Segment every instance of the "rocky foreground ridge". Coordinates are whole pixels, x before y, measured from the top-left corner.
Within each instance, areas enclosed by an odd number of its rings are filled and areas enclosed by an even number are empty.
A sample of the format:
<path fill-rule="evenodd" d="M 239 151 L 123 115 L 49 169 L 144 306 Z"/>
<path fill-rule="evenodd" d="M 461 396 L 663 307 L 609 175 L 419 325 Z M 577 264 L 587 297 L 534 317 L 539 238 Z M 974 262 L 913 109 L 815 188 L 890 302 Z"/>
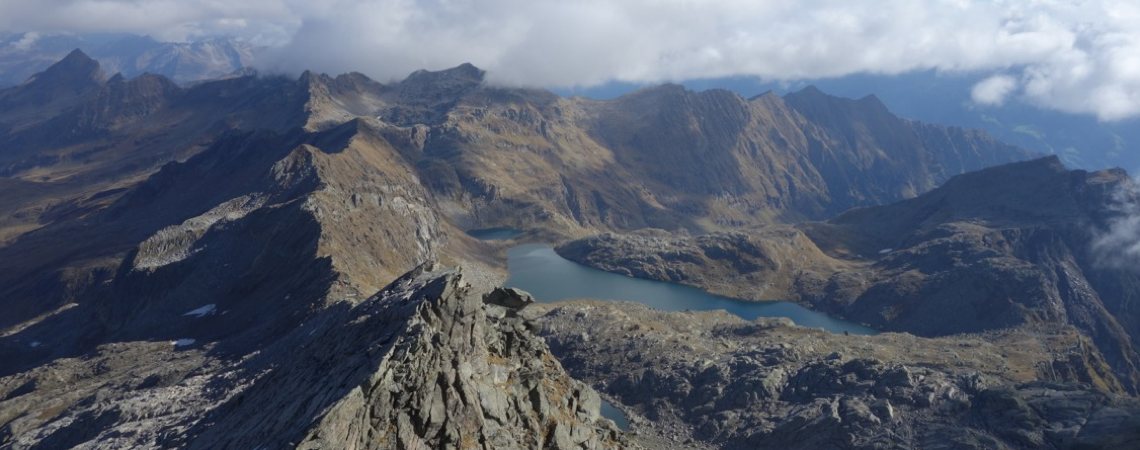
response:
<path fill-rule="evenodd" d="M 405 275 L 374 296 L 355 305 L 344 301 L 314 315 L 272 344 L 235 360 L 217 359 L 218 346 L 208 343 L 134 341 L 108 344 L 82 359 L 62 359 L 23 373 L 0 378 L 0 440 L 6 448 L 196 448 L 492 449 L 511 448 L 594 449 L 630 447 L 610 420 L 599 418 L 599 394 L 568 376 L 540 338 L 530 332 L 516 313 L 534 300 L 512 289 L 481 290 L 469 284 L 458 271 L 434 271 L 426 265 Z"/>
<path fill-rule="evenodd" d="M 1009 331 L 931 339 L 893 333 L 870 336 L 847 336 L 793 326 L 787 319 L 742 320 L 724 312 L 665 313 L 634 304 L 607 302 L 576 302 L 540 306 L 526 311 L 570 373 L 618 399 L 632 416 L 635 432 L 653 433 L 660 429 L 673 442 L 664 448 L 699 442 L 725 449 L 1024 449 L 1133 448 L 1140 444 L 1140 402 L 1134 397 L 1105 393 L 1086 384 L 1063 381 L 1090 367 L 1066 361 L 1088 339 L 1070 329 L 1054 328 L 1044 340 Z"/>

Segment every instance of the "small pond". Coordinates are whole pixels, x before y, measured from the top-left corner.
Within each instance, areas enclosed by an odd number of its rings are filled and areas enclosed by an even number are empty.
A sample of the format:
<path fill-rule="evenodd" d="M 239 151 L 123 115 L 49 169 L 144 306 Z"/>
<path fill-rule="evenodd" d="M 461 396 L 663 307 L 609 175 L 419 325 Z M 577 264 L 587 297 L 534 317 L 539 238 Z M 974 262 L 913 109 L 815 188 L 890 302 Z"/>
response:
<path fill-rule="evenodd" d="M 630 427 L 630 422 L 624 412 L 616 407 L 608 401 L 603 399 L 601 403 L 600 414 L 604 417 L 613 421 L 622 431 L 628 431 Z"/>

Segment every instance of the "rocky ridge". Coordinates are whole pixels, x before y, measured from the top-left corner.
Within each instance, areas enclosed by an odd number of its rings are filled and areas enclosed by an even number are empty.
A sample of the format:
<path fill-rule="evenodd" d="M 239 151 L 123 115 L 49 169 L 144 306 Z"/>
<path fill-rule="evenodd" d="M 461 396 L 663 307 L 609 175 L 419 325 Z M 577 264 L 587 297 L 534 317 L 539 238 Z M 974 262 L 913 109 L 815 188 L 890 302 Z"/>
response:
<path fill-rule="evenodd" d="M 309 317 L 282 337 L 239 359 L 215 358 L 221 347 L 215 343 L 130 341 L 104 345 L 91 355 L 102 369 L 94 373 L 73 372 L 80 360 L 63 359 L 0 381 L 0 415 L 5 423 L 0 439 L 9 448 L 185 448 L 521 448 L 594 449 L 631 447 L 611 422 L 598 416 L 599 395 L 565 374 L 544 343 L 528 331 L 516 313 L 533 300 L 516 290 L 486 290 L 471 286 L 458 271 L 434 271 L 427 265 L 404 275 L 376 295 L 358 303 L 341 302 Z M 28 414 L 45 410 L 47 404 L 60 415 Z M 78 388 L 75 384 L 100 386 L 96 392 Z"/>
<path fill-rule="evenodd" d="M 908 334 L 887 333 L 876 336 L 846 336 L 796 327 L 785 319 L 742 320 L 723 312 L 693 313 L 664 313 L 634 304 L 607 302 L 577 302 L 546 305 L 526 312 L 569 372 L 617 398 L 634 418 L 634 430 L 665 427 L 677 444 L 693 439 L 726 449 L 766 448 L 815 449 L 912 448 L 1008 449 L 1027 448 L 1127 448 L 1140 442 L 1137 420 L 1140 404 L 1135 398 L 1101 392 L 1087 384 L 1059 381 L 1061 370 L 1086 371 L 1091 367 L 1067 359 L 1086 338 L 1070 329 L 1048 332 L 1048 339 L 1034 341 L 1015 331 L 924 340 Z"/>
<path fill-rule="evenodd" d="M 298 80 L 248 76 L 181 87 L 159 75 L 106 78 L 100 64 L 78 50 L 27 83 L 0 91 L 0 143 L 11 149 L 0 155 L 0 174 L 49 192 L 23 208 L 7 229 L 8 238 L 56 219 L 45 212 L 47 205 L 85 209 L 105 207 L 107 198 L 91 202 L 93 193 L 114 192 L 138 182 L 169 161 L 188 159 L 230 131 L 319 132 L 340 128 L 388 140 L 413 167 L 451 221 L 464 228 L 507 226 L 545 229 L 561 235 L 581 235 L 590 230 L 653 227 L 701 231 L 788 218 L 822 218 L 854 206 L 878 204 L 913 196 L 960 172 L 1028 157 L 1028 153 L 977 134 L 948 129 L 942 139 L 925 138 L 942 128 L 902 121 L 879 105 L 835 99 L 813 90 L 798 94 L 794 102 L 770 94 L 747 100 L 726 91 L 689 92 L 677 86 L 654 87 L 611 101 L 562 98 L 544 91 L 486 86 L 482 71 L 469 64 L 437 72 L 418 71 L 399 83 L 382 84 L 355 73 L 334 77 L 306 72 Z M 845 128 L 812 116 L 812 104 L 846 103 L 849 121 L 873 112 L 880 120 Z M 377 127 L 350 127 L 357 121 L 378 121 Z M 907 151 L 918 156 L 899 159 Z"/>

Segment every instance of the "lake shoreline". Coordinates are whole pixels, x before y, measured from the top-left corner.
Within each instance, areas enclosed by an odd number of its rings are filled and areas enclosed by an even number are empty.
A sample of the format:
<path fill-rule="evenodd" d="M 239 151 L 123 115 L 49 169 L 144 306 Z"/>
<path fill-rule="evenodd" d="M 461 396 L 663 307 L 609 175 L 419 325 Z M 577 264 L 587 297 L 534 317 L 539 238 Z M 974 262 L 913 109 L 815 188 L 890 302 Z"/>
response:
<path fill-rule="evenodd" d="M 758 317 L 787 317 L 800 326 L 824 329 L 833 333 L 868 335 L 878 334 L 877 330 L 810 309 L 793 302 L 776 300 L 768 301 L 750 301 L 710 293 L 698 287 L 656 280 L 638 278 L 604 271 L 576 263 L 557 254 L 551 244 L 526 243 L 513 246 L 507 250 L 509 277 L 505 285 L 528 291 L 540 301 L 547 302 L 585 298 L 638 302 L 665 311 L 708 310 L 723 309 L 746 320 L 752 320 Z"/>

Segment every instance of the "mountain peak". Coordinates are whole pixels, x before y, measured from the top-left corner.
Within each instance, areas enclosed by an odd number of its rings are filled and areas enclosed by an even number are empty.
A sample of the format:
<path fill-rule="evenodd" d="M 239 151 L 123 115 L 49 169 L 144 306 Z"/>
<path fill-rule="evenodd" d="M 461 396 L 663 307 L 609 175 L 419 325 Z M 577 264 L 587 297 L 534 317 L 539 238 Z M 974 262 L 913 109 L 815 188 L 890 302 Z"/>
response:
<path fill-rule="evenodd" d="M 388 118 L 400 123 L 405 121 L 420 122 L 432 122 L 463 97 L 482 86 L 485 72 L 467 62 L 452 68 L 438 71 L 418 70 L 399 83 L 395 85 L 395 97 L 403 105 L 388 113 L 392 115 Z"/>
<path fill-rule="evenodd" d="M 949 180 L 946 185 L 963 182 L 965 180 L 972 184 L 984 179 L 991 179 L 997 182 L 1004 180 L 1011 180 L 1024 181 L 1028 178 L 1035 177 L 1053 177 L 1070 172 L 1057 155 L 1047 155 L 1039 158 L 991 167 L 976 171 L 958 175 Z"/>
<path fill-rule="evenodd" d="M 855 132 L 853 124 L 858 123 L 880 122 L 889 123 L 899 120 L 877 97 L 870 95 L 857 100 L 833 95 L 824 92 L 813 86 L 807 86 L 799 91 L 787 94 L 783 97 L 787 104 L 801 114 L 813 120 L 841 130 L 848 135 Z"/>
<path fill-rule="evenodd" d="M 809 85 L 789 95 L 795 95 L 818 96 L 824 96 L 831 97 L 822 91 L 814 85 Z"/>
<path fill-rule="evenodd" d="M 797 91 L 786 94 L 785 98 L 789 101 L 803 105 L 816 104 L 826 104 L 832 107 L 837 107 L 841 105 L 845 107 L 849 107 L 857 105 L 864 107 L 873 107 L 886 109 L 886 107 L 879 98 L 872 94 L 856 99 L 838 96 L 827 93 L 821 90 L 814 85 L 809 85 Z"/>
<path fill-rule="evenodd" d="M 62 84 L 70 87 L 79 88 L 85 87 L 95 84 L 101 84 L 104 80 L 104 75 L 98 62 L 79 49 L 75 49 L 62 59 L 28 80 L 27 84 L 36 83 Z"/>
<path fill-rule="evenodd" d="M 773 91 L 769 89 L 761 93 L 748 98 L 747 101 L 752 101 L 768 99 L 777 99 L 781 97 Z"/>
<path fill-rule="evenodd" d="M 401 84 L 435 84 L 458 85 L 477 85 L 482 83 L 486 72 L 469 63 L 464 63 L 455 67 L 438 71 L 418 70 L 409 75 Z"/>
<path fill-rule="evenodd" d="M 62 60 L 57 63 L 57 65 L 62 64 L 66 65 L 77 64 L 81 64 L 85 65 L 94 63 L 95 64 L 99 64 L 80 49 L 76 48 L 69 52 Z"/>
<path fill-rule="evenodd" d="M 887 109 L 886 105 L 882 102 L 880 98 L 874 94 L 870 94 L 856 100 L 861 104 L 878 108 L 885 110 Z"/>
<path fill-rule="evenodd" d="M 1055 172 L 1065 172 L 1069 170 L 1067 168 L 1058 156 L 1054 154 L 1052 154 L 1024 162 L 1028 165 L 1034 165 L 1046 168 Z"/>

